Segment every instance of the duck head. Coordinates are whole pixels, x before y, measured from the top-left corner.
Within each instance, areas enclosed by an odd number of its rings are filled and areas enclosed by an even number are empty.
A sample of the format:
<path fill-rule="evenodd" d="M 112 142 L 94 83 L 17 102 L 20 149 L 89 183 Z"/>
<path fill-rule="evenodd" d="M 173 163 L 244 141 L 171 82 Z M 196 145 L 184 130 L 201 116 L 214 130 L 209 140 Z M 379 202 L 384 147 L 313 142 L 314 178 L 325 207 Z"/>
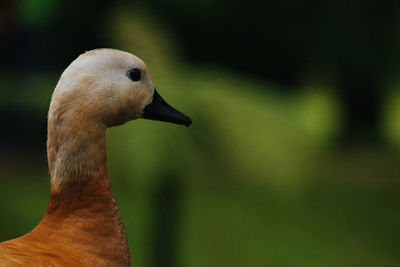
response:
<path fill-rule="evenodd" d="M 49 115 L 56 114 L 82 121 L 88 120 L 101 122 L 107 127 L 119 125 L 133 119 L 142 118 L 169 122 L 189 126 L 191 123 L 191 119 L 167 104 L 155 89 L 148 68 L 142 60 L 129 53 L 113 49 L 96 49 L 83 54 L 73 61 L 63 73 L 52 96 Z"/>

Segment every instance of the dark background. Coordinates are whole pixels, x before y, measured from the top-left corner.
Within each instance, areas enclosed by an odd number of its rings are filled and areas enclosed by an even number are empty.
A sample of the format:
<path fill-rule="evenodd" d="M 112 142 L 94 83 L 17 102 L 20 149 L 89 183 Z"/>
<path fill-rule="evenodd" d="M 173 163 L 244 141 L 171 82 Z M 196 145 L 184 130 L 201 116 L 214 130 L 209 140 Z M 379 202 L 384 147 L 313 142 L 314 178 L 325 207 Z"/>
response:
<path fill-rule="evenodd" d="M 399 211 L 400 85 L 399 73 L 400 55 L 400 9 L 398 1 L 255 1 L 91 1 L 20 0 L 0 3 L 0 181 L 2 218 L 0 240 L 11 238 L 29 231 L 41 218 L 47 203 L 46 116 L 51 94 L 62 71 L 82 52 L 101 47 L 112 47 L 136 54 L 147 62 L 159 91 L 169 101 L 192 116 L 193 126 L 188 129 L 157 123 L 139 121 L 107 131 L 110 174 L 126 228 L 127 228 L 134 266 L 398 266 Z"/>

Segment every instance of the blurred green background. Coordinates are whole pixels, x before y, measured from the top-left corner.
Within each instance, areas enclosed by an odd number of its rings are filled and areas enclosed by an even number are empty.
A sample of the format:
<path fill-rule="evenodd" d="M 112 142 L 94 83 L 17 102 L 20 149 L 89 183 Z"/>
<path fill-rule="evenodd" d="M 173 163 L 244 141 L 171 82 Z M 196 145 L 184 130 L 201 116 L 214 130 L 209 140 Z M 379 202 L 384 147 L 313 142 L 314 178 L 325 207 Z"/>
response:
<path fill-rule="evenodd" d="M 46 116 L 51 94 L 63 69 L 83 51 L 101 47 L 112 47 L 134 53 L 148 64 L 159 93 L 172 105 L 192 117 L 193 123 L 190 129 L 160 122 L 139 120 L 107 130 L 108 166 L 114 190 L 128 236 L 133 266 L 201 266 L 400 266 L 400 180 L 400 68 L 400 9 L 398 1 L 383 0 L 327 1 L 200 1 L 169 0 L 133 1 L 93 1 L 19 0 L 0 3 L 0 241 L 14 238 L 31 230 L 40 220 L 46 209 L 49 192 L 46 156 Z"/>

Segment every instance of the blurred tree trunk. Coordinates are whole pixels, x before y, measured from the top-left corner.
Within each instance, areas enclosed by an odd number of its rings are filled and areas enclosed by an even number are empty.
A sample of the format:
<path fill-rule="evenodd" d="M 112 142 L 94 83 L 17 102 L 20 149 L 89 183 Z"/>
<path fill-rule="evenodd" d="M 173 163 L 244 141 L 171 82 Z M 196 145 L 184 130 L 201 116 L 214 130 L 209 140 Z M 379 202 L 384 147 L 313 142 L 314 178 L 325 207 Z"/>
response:
<path fill-rule="evenodd" d="M 178 250 L 179 246 L 178 242 L 180 238 L 181 220 L 183 193 L 183 185 L 176 172 L 171 171 L 167 171 L 161 175 L 161 181 L 156 186 L 152 201 L 154 214 L 153 218 L 152 239 L 152 249 L 149 256 L 150 258 L 151 266 L 158 267 L 174 267 L 178 266 Z"/>
<path fill-rule="evenodd" d="M 344 144 L 355 144 L 365 142 L 380 142 L 380 129 L 381 109 L 383 98 L 384 88 L 380 88 L 376 75 L 367 72 L 359 73 L 344 72 L 339 76 L 341 76 L 338 90 L 342 100 L 344 116 L 344 130 L 339 140 Z"/>

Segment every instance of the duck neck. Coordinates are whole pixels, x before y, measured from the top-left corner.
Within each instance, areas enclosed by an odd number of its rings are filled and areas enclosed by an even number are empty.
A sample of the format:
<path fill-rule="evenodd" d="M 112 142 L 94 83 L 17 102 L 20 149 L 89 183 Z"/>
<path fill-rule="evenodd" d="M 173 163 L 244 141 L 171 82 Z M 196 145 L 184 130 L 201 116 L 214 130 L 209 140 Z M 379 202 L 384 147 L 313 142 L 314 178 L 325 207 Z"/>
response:
<path fill-rule="evenodd" d="M 106 153 L 105 136 L 106 128 L 102 123 L 87 121 L 71 121 L 55 119 L 49 116 L 48 129 L 48 138 L 47 143 L 48 159 L 52 190 L 57 190 L 63 187 L 71 184 L 85 182 L 98 176 L 99 172 L 107 174 L 106 161 Z"/>
<path fill-rule="evenodd" d="M 85 244 L 75 250 L 87 250 L 86 253 L 91 254 L 102 253 L 105 257 L 109 257 L 110 262 L 114 260 L 129 262 L 129 251 L 126 236 L 112 189 L 106 165 L 105 135 L 106 127 L 99 123 L 80 122 L 76 123 L 55 121 L 49 116 L 47 145 L 49 166 L 51 178 L 51 191 L 49 205 L 43 220 L 35 232 L 39 234 L 44 227 L 54 236 L 66 239 L 72 250 L 75 243 Z"/>

